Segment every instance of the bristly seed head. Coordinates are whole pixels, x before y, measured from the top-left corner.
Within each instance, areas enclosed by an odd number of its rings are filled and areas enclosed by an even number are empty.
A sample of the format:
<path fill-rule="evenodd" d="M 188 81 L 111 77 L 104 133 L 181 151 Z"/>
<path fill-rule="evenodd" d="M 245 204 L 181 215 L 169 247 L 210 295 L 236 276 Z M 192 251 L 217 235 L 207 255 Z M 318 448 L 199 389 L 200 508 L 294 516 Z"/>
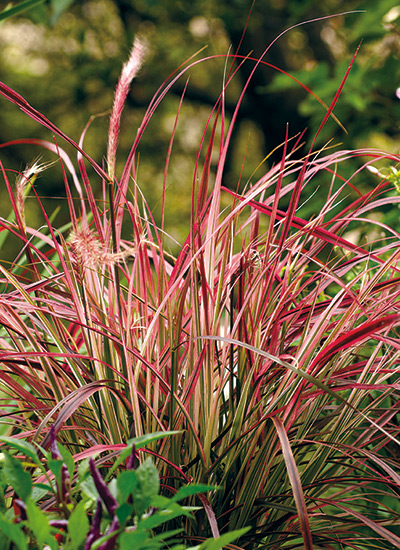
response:
<path fill-rule="evenodd" d="M 26 188 L 31 179 L 32 178 L 36 178 L 36 176 L 47 168 L 51 163 L 39 163 L 39 159 L 26 166 L 25 170 L 21 173 L 20 173 L 16 179 L 16 204 L 21 221 L 25 227 L 25 208 L 24 208 L 26 192 Z"/>
<path fill-rule="evenodd" d="M 92 268 L 108 265 L 113 265 L 128 255 L 125 253 L 114 253 L 109 250 L 106 245 L 101 242 L 94 232 L 87 228 L 83 228 L 72 231 L 70 240 L 72 252 L 78 262 L 87 267 Z"/>
<path fill-rule="evenodd" d="M 143 39 L 136 37 L 134 42 L 129 59 L 124 65 L 116 89 L 112 111 L 110 119 L 108 141 L 107 155 L 108 173 L 111 180 L 114 178 L 116 154 L 120 125 L 121 116 L 132 80 L 138 73 L 142 65 L 147 52 L 147 45 Z"/>

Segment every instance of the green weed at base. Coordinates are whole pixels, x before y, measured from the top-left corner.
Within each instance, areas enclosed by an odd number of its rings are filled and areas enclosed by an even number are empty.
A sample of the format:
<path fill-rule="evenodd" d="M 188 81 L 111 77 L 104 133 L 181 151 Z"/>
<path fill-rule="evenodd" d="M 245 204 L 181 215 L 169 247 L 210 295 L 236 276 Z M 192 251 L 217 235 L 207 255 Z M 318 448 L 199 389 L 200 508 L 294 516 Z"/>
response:
<path fill-rule="evenodd" d="M 159 550 L 166 548 L 184 549 L 189 548 L 182 538 L 182 529 L 165 529 L 176 517 L 192 517 L 191 508 L 177 503 L 187 497 L 214 491 L 214 487 L 195 485 L 185 485 L 171 499 L 159 495 L 160 482 L 157 470 L 150 457 L 135 467 L 137 460 L 136 442 L 141 449 L 144 439 L 133 439 L 123 450 L 124 461 L 120 455 L 114 466 L 123 464 L 116 477 L 106 484 L 98 469 L 92 456 L 83 460 L 77 465 L 66 449 L 58 447 L 53 426 L 50 436 L 50 451 L 45 451 L 25 441 L 2 437 L 0 441 L 5 444 L 0 465 L 0 489 L 3 499 L 0 515 L 0 525 L 3 536 L 1 543 L 2 550 L 32 550 L 37 547 L 70 550 L 109 550 L 118 549 Z M 201 550 L 218 550 L 244 534 L 247 528 L 202 543 L 191 548 Z M 164 433 L 153 435 L 148 441 L 171 435 Z M 65 462 L 62 454 L 68 458 Z"/>

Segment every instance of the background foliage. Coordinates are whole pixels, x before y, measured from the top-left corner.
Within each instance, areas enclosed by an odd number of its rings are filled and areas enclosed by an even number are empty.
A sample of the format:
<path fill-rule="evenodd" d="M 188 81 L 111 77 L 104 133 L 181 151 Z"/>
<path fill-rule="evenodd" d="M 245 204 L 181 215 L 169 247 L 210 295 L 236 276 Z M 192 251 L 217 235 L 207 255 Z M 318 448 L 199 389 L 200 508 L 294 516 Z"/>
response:
<path fill-rule="evenodd" d="M 320 140 L 321 147 L 333 138 L 333 144 L 343 143 L 344 147 L 379 147 L 395 153 L 398 149 L 400 104 L 395 92 L 400 82 L 399 55 L 399 25 L 400 7 L 396 1 L 354 0 L 301 1 L 295 0 L 255 0 L 244 37 L 243 32 L 252 6 L 250 0 L 194 0 L 190 2 L 171 0 L 82 0 L 53 0 L 42 3 L 2 23 L 0 30 L 0 78 L 30 100 L 33 105 L 77 141 L 90 116 L 108 111 L 121 65 L 126 58 L 135 34 L 145 36 L 149 47 L 148 59 L 129 97 L 122 130 L 119 158 L 122 166 L 144 111 L 158 86 L 186 59 L 206 46 L 201 56 L 220 54 L 222 58 L 199 64 L 191 73 L 174 145 L 169 184 L 174 198 L 167 203 L 167 222 L 173 235 L 180 240 L 186 228 L 190 206 L 191 175 L 198 143 L 212 106 L 221 89 L 226 53 L 238 51 L 244 55 L 260 56 L 268 44 L 283 30 L 302 21 L 352 10 L 362 10 L 297 27 L 280 38 L 267 53 L 265 60 L 298 78 L 329 104 L 358 45 L 363 41 L 350 77 L 335 112 L 349 134 L 331 119 Z M 260 67 L 251 82 L 241 109 L 224 175 L 224 185 L 236 189 L 245 154 L 247 160 L 241 182 L 257 175 L 251 172 L 269 155 L 267 166 L 280 159 L 281 151 L 273 152 L 284 140 L 286 122 L 290 123 L 289 134 L 293 136 L 308 127 L 308 136 L 313 136 L 324 112 L 323 106 L 291 79 L 269 67 Z M 164 160 L 178 103 L 185 84 L 182 79 L 159 106 L 157 122 L 150 125 L 141 143 L 138 182 L 159 220 Z M 0 143 L 25 136 L 49 138 L 49 132 L 13 109 L 0 110 Z M 103 136 L 106 132 L 108 116 L 95 119 L 85 139 L 86 150 L 100 163 L 104 152 Z M 49 170 L 38 183 L 39 195 L 53 197 L 57 205 L 64 186 Z M 13 146 L 0 152 L 5 166 L 23 169 L 27 158 L 26 147 Z M 226 105 L 228 121 L 240 89 L 230 85 Z M 243 84 L 252 66 L 246 62 L 239 71 Z M 375 178 L 365 182 L 366 191 L 375 184 Z M 37 206 L 32 202 L 30 215 L 35 216 Z M 33 146 L 32 158 L 39 153 Z"/>

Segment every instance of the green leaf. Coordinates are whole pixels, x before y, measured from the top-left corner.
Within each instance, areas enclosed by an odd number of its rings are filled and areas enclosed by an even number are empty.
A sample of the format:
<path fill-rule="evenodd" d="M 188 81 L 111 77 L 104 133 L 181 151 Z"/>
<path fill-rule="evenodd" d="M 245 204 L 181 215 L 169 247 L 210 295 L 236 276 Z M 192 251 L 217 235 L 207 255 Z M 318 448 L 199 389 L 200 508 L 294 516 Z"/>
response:
<path fill-rule="evenodd" d="M 75 463 L 72 455 L 68 450 L 68 449 L 61 445 L 62 444 L 57 443 L 58 448 L 63 460 L 67 467 L 70 477 L 72 478 L 75 468 Z"/>
<path fill-rule="evenodd" d="M 127 470 L 129 471 L 122 472 L 117 479 L 117 483 L 118 493 L 117 499 L 120 504 L 126 502 L 130 495 L 134 494 L 134 492 L 137 488 L 139 483 L 136 471 L 132 470 Z"/>
<path fill-rule="evenodd" d="M 78 550 L 81 544 L 86 538 L 86 536 L 89 530 L 89 522 L 85 508 L 85 501 L 81 501 L 76 507 L 69 517 L 68 524 L 68 542 L 66 546 L 65 545 L 65 550 Z"/>
<path fill-rule="evenodd" d="M 46 495 L 50 493 L 54 494 L 55 490 L 53 486 L 46 484 L 39 483 L 35 483 L 33 486 L 31 495 L 32 501 L 33 499 L 36 503 L 38 501 Z"/>
<path fill-rule="evenodd" d="M 191 496 L 203 493 L 210 491 L 214 491 L 218 489 L 218 487 L 208 485 L 200 484 L 195 484 L 191 485 L 182 486 L 171 499 L 173 501 L 178 501 Z"/>
<path fill-rule="evenodd" d="M 0 512 L 5 512 L 7 509 L 5 497 L 5 493 L 9 484 L 6 482 L 1 466 L 0 468 Z"/>
<path fill-rule="evenodd" d="M 128 445 L 132 446 L 134 443 L 136 450 L 144 447 L 151 443 L 163 438 L 182 433 L 181 431 L 167 431 L 165 432 L 155 432 L 151 434 L 145 434 L 132 439 L 128 440 Z"/>
<path fill-rule="evenodd" d="M 147 445 L 158 440 L 163 438 L 181 433 L 180 431 L 168 431 L 166 432 L 156 432 L 152 434 L 147 434 L 128 440 L 126 448 L 122 451 L 112 467 L 109 470 L 107 475 L 105 479 L 107 481 L 118 466 L 130 456 L 132 452 L 133 444 L 136 450 L 143 448 Z"/>
<path fill-rule="evenodd" d="M 31 493 L 32 487 L 31 475 L 23 469 L 20 461 L 5 451 L 3 451 L 4 457 L 4 465 L 3 470 L 5 478 L 8 484 L 11 485 L 17 494 L 22 500 L 26 500 Z"/>
<path fill-rule="evenodd" d="M 122 533 L 119 539 L 119 546 L 120 550 L 133 550 L 131 549 L 139 550 L 143 549 L 150 550 L 156 550 L 159 548 L 171 548 L 164 543 L 165 540 L 182 532 L 182 529 L 177 529 L 161 533 L 152 537 L 149 532 L 145 530 L 138 529 L 131 532 Z M 180 545 L 175 548 L 186 548 Z"/>
<path fill-rule="evenodd" d="M 43 469 L 41 461 L 37 455 L 36 449 L 33 445 L 26 441 L 6 436 L 0 436 L 0 441 L 15 449 L 16 449 L 24 454 L 28 457 L 31 458 L 34 463 Z"/>
<path fill-rule="evenodd" d="M 93 480 L 90 476 L 88 478 L 81 482 L 80 487 L 81 491 L 91 500 L 96 502 L 99 497 L 99 496 Z"/>
<path fill-rule="evenodd" d="M 34 503 L 32 499 L 28 499 L 27 503 L 27 514 L 29 527 L 37 540 L 40 547 L 47 545 L 53 549 L 57 548 L 58 544 L 53 535 L 51 526 L 49 524 L 49 520 L 46 514 Z"/>
<path fill-rule="evenodd" d="M 119 506 L 116 510 L 116 514 L 118 518 L 120 525 L 124 525 L 129 517 L 133 514 L 134 509 L 133 505 L 130 504 L 126 502 L 125 502 Z"/>
<path fill-rule="evenodd" d="M 120 550 L 131 550 L 135 547 L 135 550 L 140 550 L 145 544 L 148 548 L 149 538 L 148 533 L 140 531 L 134 531 L 132 532 L 126 532 L 122 534 L 119 538 L 119 544 Z"/>
<path fill-rule="evenodd" d="M 180 533 L 182 533 L 183 529 L 176 529 L 164 532 L 152 536 L 151 541 L 153 544 L 159 541 L 161 542 L 160 548 L 161 547 L 165 547 L 164 541 L 168 538 L 170 538 Z"/>
<path fill-rule="evenodd" d="M 88 477 L 89 473 L 89 458 L 86 458 L 80 462 L 78 468 L 78 478 L 79 482 L 85 481 L 83 480 Z"/>
<path fill-rule="evenodd" d="M 225 546 L 232 543 L 234 541 L 249 531 L 249 527 L 240 529 L 229 532 L 222 535 L 216 539 L 209 539 L 205 541 L 199 546 L 199 550 L 220 550 Z"/>
<path fill-rule="evenodd" d="M 168 507 L 161 509 L 153 514 L 147 517 L 143 520 L 139 521 L 138 526 L 141 529 L 151 530 L 169 521 L 178 517 L 184 516 L 189 517 L 194 517 L 191 513 L 183 508 L 175 502 L 170 502 Z M 152 500 L 152 505 L 154 503 Z"/>
<path fill-rule="evenodd" d="M 49 458 L 47 463 L 49 468 L 54 475 L 58 483 L 62 482 L 61 481 L 61 474 L 63 465 L 63 461 L 59 459 L 53 459 Z"/>
<path fill-rule="evenodd" d="M 51 0 L 52 15 L 50 21 L 52 25 L 56 22 L 59 18 L 72 4 L 74 0 Z"/>
<path fill-rule="evenodd" d="M 93 543 L 91 547 L 90 546 L 90 550 L 96 550 L 109 540 L 115 537 L 117 531 L 114 531 L 110 533 L 101 537 Z"/>
<path fill-rule="evenodd" d="M 43 4 L 47 0 L 26 0 L 13 7 L 7 8 L 0 12 L 0 21 L 29 9 L 39 4 Z"/>
<path fill-rule="evenodd" d="M 139 517 L 143 514 L 145 510 L 150 504 L 152 497 L 158 495 L 160 485 L 158 472 L 150 457 L 148 458 L 135 470 L 138 481 L 138 485 L 134 495 L 134 500 L 136 512 Z"/>
<path fill-rule="evenodd" d="M 18 550 L 26 550 L 27 544 L 25 535 L 22 530 L 22 525 L 9 522 L 0 512 L 0 533 L 12 541 Z"/>

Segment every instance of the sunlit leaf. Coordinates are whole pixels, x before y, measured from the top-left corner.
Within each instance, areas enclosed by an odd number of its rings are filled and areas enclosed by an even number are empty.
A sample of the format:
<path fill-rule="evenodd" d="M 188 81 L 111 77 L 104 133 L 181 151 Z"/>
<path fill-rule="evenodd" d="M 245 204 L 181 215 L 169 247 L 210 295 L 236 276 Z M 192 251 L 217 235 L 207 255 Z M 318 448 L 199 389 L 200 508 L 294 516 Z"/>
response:
<path fill-rule="evenodd" d="M 57 543 L 52 533 L 52 529 L 50 526 L 48 517 L 30 498 L 27 502 L 27 514 L 29 522 L 29 526 L 38 542 L 40 546 L 49 545 L 53 549 L 57 548 Z"/>
<path fill-rule="evenodd" d="M 89 530 L 89 522 L 87 513 L 85 507 L 85 501 L 83 500 L 79 503 L 78 503 L 68 519 L 68 537 L 69 541 L 68 548 L 70 550 L 78 550 L 85 539 L 86 541 L 86 536 Z"/>
<path fill-rule="evenodd" d="M 4 461 L 3 472 L 6 480 L 22 500 L 26 500 L 30 496 L 32 489 L 31 475 L 25 471 L 20 461 L 16 458 L 7 452 L 4 452 Z"/>
<path fill-rule="evenodd" d="M 3 536 L 7 538 L 14 543 L 16 548 L 19 550 L 27 550 L 27 542 L 26 537 L 23 530 L 23 526 L 19 524 L 14 523 L 8 519 L 0 513 L 0 531 Z"/>

